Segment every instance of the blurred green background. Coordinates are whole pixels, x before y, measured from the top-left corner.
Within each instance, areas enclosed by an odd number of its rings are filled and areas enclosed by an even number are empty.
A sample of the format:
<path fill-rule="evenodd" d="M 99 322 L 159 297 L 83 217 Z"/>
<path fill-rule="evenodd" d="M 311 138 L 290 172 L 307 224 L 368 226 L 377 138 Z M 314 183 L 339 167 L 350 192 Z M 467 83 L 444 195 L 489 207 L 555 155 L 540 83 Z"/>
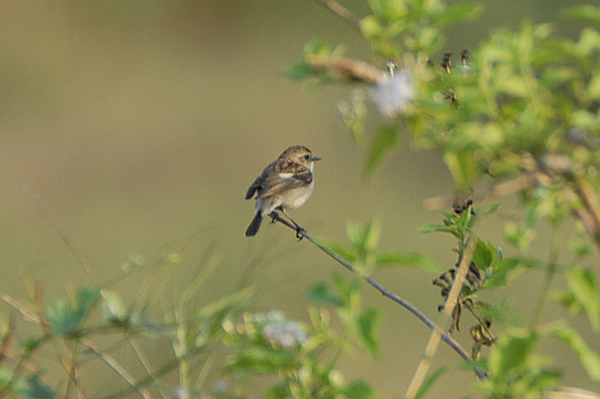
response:
<path fill-rule="evenodd" d="M 332 271 L 346 272 L 308 243 L 297 243 L 293 233 L 279 225 L 264 225 L 257 236 L 248 240 L 243 233 L 252 216 L 253 203 L 242 198 L 256 175 L 289 145 L 304 144 L 324 159 L 316 165 L 316 190 L 307 205 L 291 214 L 315 236 L 343 241 L 346 220 L 367 221 L 377 215 L 382 221 L 382 248 L 423 252 L 447 269 L 456 261 L 450 236 L 417 234 L 419 225 L 441 221 L 441 213 L 423 211 L 421 204 L 428 197 L 454 194 L 450 175 L 435 152 L 411 152 L 408 140 L 385 163 L 369 183 L 362 178 L 364 149 L 352 142 L 336 112 L 336 101 L 350 97 L 351 86 L 338 85 L 310 92 L 281 75 L 288 66 L 302 58 L 302 47 L 312 37 L 347 46 L 349 57 L 369 59 L 369 50 L 354 30 L 315 2 L 307 0 L 246 0 L 48 1 L 3 0 L 0 5 L 0 234 L 3 275 L 0 292 L 25 297 L 18 271 L 22 269 L 44 284 L 46 300 L 64 293 L 65 282 L 91 284 L 80 262 L 88 264 L 99 282 L 116 273 L 131 256 L 154 257 L 168 242 L 186 243 L 186 257 L 180 275 L 189 276 L 198 265 L 199 254 L 213 243 L 224 258 L 209 291 L 200 293 L 209 300 L 230 292 L 258 258 L 253 276 L 265 286 L 254 309 L 280 308 L 295 318 L 307 319 L 303 294 L 313 281 L 328 279 Z M 343 369 L 348 380 L 363 376 L 385 397 L 404 393 L 430 334 L 413 316 L 367 288 L 365 300 L 384 309 L 381 329 L 383 358 L 377 363 L 361 352 L 343 359 Z M 473 48 L 494 29 L 504 26 L 517 27 L 523 17 L 535 22 L 554 21 L 558 30 L 572 36 L 578 27 L 561 23 L 559 9 L 574 2 L 541 0 L 524 2 L 487 0 L 483 17 L 450 29 L 444 50 L 458 54 L 462 48 Z M 430 274 L 395 268 L 377 273 L 376 278 L 434 318 L 441 299 Z M 473 380 L 471 373 L 457 370 L 447 374 L 432 392 L 431 397 L 462 397 Z M 548 345 L 547 350 L 564 358 L 567 384 L 597 390 L 564 347 Z M 514 291 L 530 286 L 531 298 L 513 297 L 514 306 L 525 308 L 539 287 L 539 275 L 531 274 L 519 282 Z M 501 219 L 489 219 L 483 224 L 484 238 L 501 242 Z M 367 15 L 367 2 L 354 0 L 343 3 L 359 16 Z M 446 347 L 439 349 L 439 359 L 460 365 L 460 359 Z M 457 337 L 468 346 L 468 324 L 465 319 L 465 330 Z M 543 233 L 532 247 L 546 250 Z M 126 284 L 118 287 L 124 296 L 135 289 Z M 583 319 L 584 336 L 592 336 Z M 588 342 L 599 351 L 600 342 Z"/>

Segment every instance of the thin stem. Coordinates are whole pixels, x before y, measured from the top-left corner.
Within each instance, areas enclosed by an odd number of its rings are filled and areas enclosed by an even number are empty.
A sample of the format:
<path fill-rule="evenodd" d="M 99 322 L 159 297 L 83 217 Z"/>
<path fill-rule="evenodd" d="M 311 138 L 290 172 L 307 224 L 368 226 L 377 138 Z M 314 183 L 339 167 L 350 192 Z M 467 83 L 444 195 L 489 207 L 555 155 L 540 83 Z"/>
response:
<path fill-rule="evenodd" d="M 151 399 L 151 395 L 144 387 L 137 385 L 135 379 L 124 367 L 119 364 L 117 360 L 110 355 L 111 354 L 106 353 L 92 341 L 87 339 L 81 339 L 82 346 L 83 345 L 97 355 L 112 369 L 124 380 L 132 387 L 136 388 L 141 396 L 145 399 Z"/>
<path fill-rule="evenodd" d="M 80 350 L 79 342 L 72 340 L 64 341 L 64 343 L 71 353 L 71 357 L 70 361 L 66 361 L 66 356 L 63 357 L 58 347 L 58 343 L 53 338 L 50 342 L 56 351 L 59 362 L 61 364 L 69 379 L 64 396 L 65 399 L 71 398 L 71 389 L 74 389 L 78 398 L 85 398 L 89 397 L 85 393 L 82 385 L 78 377 L 78 358 Z"/>
<path fill-rule="evenodd" d="M 42 216 L 46 218 L 51 227 L 63 242 L 68 249 L 82 267 L 90 280 L 93 284 L 97 284 L 97 280 L 92 272 L 92 268 L 85 258 L 76 250 L 72 242 L 60 227 L 58 222 L 51 213 L 50 208 L 39 194 L 34 193 L 34 198 L 36 205 Z"/>
<path fill-rule="evenodd" d="M 360 19 L 351 12 L 346 8 L 334 0 L 314 0 L 318 3 L 322 5 L 343 19 L 348 23 L 354 28 L 360 32 L 361 32 L 360 23 Z"/>
<path fill-rule="evenodd" d="M 530 330 L 535 330 L 540 323 L 543 315 L 543 311 L 549 295 L 553 279 L 556 273 L 557 263 L 561 237 L 560 230 L 556 224 L 554 224 L 549 258 L 545 276 L 541 291 L 535 306 L 530 323 Z"/>
<path fill-rule="evenodd" d="M 378 291 L 384 296 L 399 304 L 423 322 L 428 328 L 436 333 L 440 335 L 441 340 L 448 344 L 451 348 L 465 360 L 470 361 L 472 360 L 468 352 L 446 332 L 437 327 L 431 320 L 420 311 L 408 302 L 386 288 L 370 277 L 363 274 L 352 265 L 331 249 L 325 246 L 315 239 L 302 227 L 299 232 L 301 238 L 305 238 L 316 246 L 344 267 L 361 278 Z M 296 232 L 296 227 L 286 220 L 281 218 L 278 214 L 272 214 L 273 220 L 281 223 Z M 480 369 L 475 369 L 475 373 L 479 379 L 483 379 L 487 378 L 486 373 Z"/>
<path fill-rule="evenodd" d="M 600 250 L 600 200 L 593 186 L 586 180 L 582 178 L 574 179 L 576 186 L 576 191 L 582 199 L 587 209 L 591 215 L 595 223 L 593 229 L 588 229 L 594 240 L 598 249 Z"/>
<path fill-rule="evenodd" d="M 153 372 L 149 363 L 145 356 L 140 349 L 138 345 L 131 336 L 130 338 L 129 336 L 128 341 L 130 345 L 133 349 L 145 370 L 148 376 L 152 376 Z M 164 399 L 166 397 L 165 396 L 160 389 L 159 392 L 160 396 Z M 144 389 L 142 388 L 140 387 L 140 389 Z"/>
<path fill-rule="evenodd" d="M 438 324 L 444 326 L 452 319 L 464 281 L 470 265 L 475 246 L 476 240 L 471 236 L 466 243 L 466 248 L 461 258 L 459 266 L 458 272 L 455 278 L 441 314 Z M 442 339 L 441 330 L 438 328 L 432 332 L 421 361 L 406 392 L 406 398 L 411 399 L 415 397 L 423 383 L 431 362 L 439 344 L 440 338 Z"/>
<path fill-rule="evenodd" d="M 201 353 L 205 352 L 207 348 L 203 347 L 202 348 L 196 347 L 193 348 L 180 358 L 176 358 L 167 363 L 160 368 L 152 375 L 139 380 L 135 385 L 130 386 L 115 393 L 103 397 L 100 399 L 121 399 L 147 385 L 166 374 L 167 374 L 178 367 L 182 358 L 188 359 Z"/>

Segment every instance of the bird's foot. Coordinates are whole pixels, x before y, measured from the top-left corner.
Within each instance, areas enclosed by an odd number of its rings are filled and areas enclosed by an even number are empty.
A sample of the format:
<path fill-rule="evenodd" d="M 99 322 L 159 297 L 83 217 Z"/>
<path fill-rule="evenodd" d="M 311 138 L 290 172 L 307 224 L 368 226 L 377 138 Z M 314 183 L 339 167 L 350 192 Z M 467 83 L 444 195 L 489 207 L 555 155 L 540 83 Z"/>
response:
<path fill-rule="evenodd" d="M 307 233 L 305 229 L 300 226 L 296 225 L 296 238 L 300 241 L 303 239 L 306 234 Z"/>
<path fill-rule="evenodd" d="M 271 223 L 275 223 L 280 220 L 280 216 L 276 211 L 273 211 L 267 215 L 272 218 Z"/>

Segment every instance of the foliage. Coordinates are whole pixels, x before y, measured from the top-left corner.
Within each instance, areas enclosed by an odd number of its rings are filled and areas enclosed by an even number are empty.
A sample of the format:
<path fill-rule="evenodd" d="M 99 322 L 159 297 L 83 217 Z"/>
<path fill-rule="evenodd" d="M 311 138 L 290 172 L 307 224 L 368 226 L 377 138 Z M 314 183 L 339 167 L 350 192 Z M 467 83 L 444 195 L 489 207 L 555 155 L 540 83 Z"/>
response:
<path fill-rule="evenodd" d="M 314 41 L 306 45 L 302 73 L 294 76 L 315 86 L 338 81 L 354 82 L 350 101 L 342 100 L 338 108 L 353 138 L 358 144 L 371 137 L 366 153 L 365 175 L 370 177 L 388 154 L 396 150 L 400 132 L 409 132 L 414 149 L 438 149 L 454 180 L 458 194 L 451 213 L 445 211 L 443 224 L 423 226 L 420 231 L 450 233 L 456 240 L 457 263 L 433 281 L 447 302 L 454 284 L 462 285 L 451 311 L 450 332 L 458 330 L 462 309 L 470 311 L 477 323 L 471 329 L 473 365 L 485 368 L 487 376 L 478 386 L 488 397 L 540 397 L 561 382 L 560 360 L 539 354 L 540 342 L 557 339 L 571 349 L 592 381 L 599 381 L 600 359 L 575 328 L 574 317 L 584 314 L 597 337 L 600 323 L 600 293 L 590 248 L 600 249 L 600 210 L 598 174 L 600 167 L 600 18 L 600 8 L 590 5 L 566 9 L 562 14 L 586 23 L 576 40 L 557 35 L 552 25 L 523 22 L 518 30 L 498 29 L 476 49 L 463 51 L 458 58 L 447 52 L 439 64 L 432 59 L 443 46 L 442 27 L 478 15 L 479 6 L 463 4 L 449 6 L 438 0 L 373 0 L 368 2 L 372 13 L 360 19 L 360 32 L 373 51 L 371 62 L 347 58 L 326 44 Z M 523 314 L 516 314 L 508 303 L 492 304 L 479 298 L 487 292 L 508 287 L 528 271 L 542 271 L 541 292 L 525 328 Z M 479 238 L 478 220 L 496 212 L 503 198 L 518 193 L 520 221 L 505 222 L 505 240 L 523 253 L 505 257 L 498 244 Z M 366 259 L 354 242 L 348 247 L 329 245 L 346 260 L 357 265 L 376 265 L 373 257 Z M 549 230 L 552 235 L 546 246 L 546 260 L 523 255 L 540 230 Z M 484 181 L 493 183 L 479 209 L 473 209 L 472 187 Z M 546 304 L 555 301 L 569 313 L 565 318 L 545 321 Z M 369 117 L 368 99 L 378 107 L 380 118 Z M 566 285 L 553 296 L 554 281 L 566 281 Z M 410 77 L 410 87 L 397 76 Z M 490 346 L 489 355 L 483 356 L 482 347 Z M 406 397 L 413 397 L 417 391 L 409 389 Z M 344 12 L 337 15 L 351 22 Z"/>
<path fill-rule="evenodd" d="M 75 293 L 67 286 L 67 296 L 56 298 L 46 305 L 42 300 L 42 284 L 33 282 L 23 273 L 23 281 L 30 295 L 31 304 L 4 295 L 4 302 L 22 315 L 22 320 L 33 324 L 33 330 L 17 324 L 13 318 L 3 329 L 0 364 L 0 396 L 29 398 L 82 397 L 122 398 L 135 394 L 148 398 L 158 395 L 177 397 L 244 397 L 258 375 L 278 375 L 280 380 L 260 394 L 265 397 L 321 397 L 378 398 L 366 381 L 358 380 L 347 383 L 336 365 L 341 354 L 354 352 L 355 344 L 361 345 L 376 357 L 380 353 L 376 334 L 380 313 L 376 307 L 362 308 L 359 279 L 346 280 L 337 273 L 333 277 L 335 288 L 331 289 L 324 283 L 315 284 L 308 293 L 310 325 L 292 320 L 280 311 L 250 313 L 246 310 L 256 291 L 254 286 L 243 287 L 226 296 L 211 301 L 201 300 L 200 294 L 220 262 L 220 257 L 210 247 L 200 260 L 201 266 L 180 292 L 170 287 L 183 261 L 183 248 L 169 248 L 156 259 L 148 262 L 136 257 L 124 265 L 122 273 L 95 287 L 82 287 Z M 89 377 L 85 370 L 91 365 L 111 368 L 123 383 L 110 385 L 112 390 L 94 394 L 83 384 Z M 377 223 L 364 227 L 349 223 L 349 235 L 365 259 L 370 259 L 377 242 Z M 111 287 L 140 275 L 144 278 L 132 302 L 127 305 Z M 133 347 L 133 353 L 144 365 L 145 373 L 134 375 L 121 363 L 128 357 L 122 353 L 125 346 Z M 156 357 L 141 348 L 163 346 L 164 355 Z M 390 252 L 384 262 L 390 264 L 405 260 L 396 258 L 403 254 Z M 407 262 L 418 264 L 423 260 L 409 256 Z M 48 363 L 45 354 L 51 351 L 55 360 Z M 338 316 L 334 321 L 328 308 L 333 309 Z M 177 373 L 176 383 L 167 375 Z M 157 304 L 164 314 L 157 313 Z M 45 369 L 55 370 L 48 374 Z"/>
<path fill-rule="evenodd" d="M 21 315 L 23 320 L 32 324 L 34 328 L 19 326 L 14 317 L 3 327 L 0 364 L 0 397 L 40 398 L 69 397 L 75 395 L 79 397 L 90 397 L 91 393 L 83 382 L 89 377 L 87 367 L 110 367 L 123 383 L 111 385 L 111 390 L 104 390 L 101 397 L 112 398 L 124 397 L 133 392 L 148 398 L 155 392 L 165 391 L 155 382 L 168 373 L 178 369 L 180 389 L 191 390 L 191 380 L 198 378 L 199 373 L 191 368 L 189 363 L 208 365 L 211 354 L 220 346 L 223 321 L 247 305 L 255 290 L 251 287 L 243 288 L 223 298 L 205 303 L 199 300 L 198 292 L 218 263 L 218 258 L 209 250 L 200 262 L 204 265 L 182 293 L 166 292 L 177 299 L 170 304 L 163 285 L 182 262 L 180 250 L 170 248 L 153 261 L 145 262 L 136 258 L 125 264 L 122 273 L 95 287 L 81 287 L 74 295 L 69 287 L 67 298 L 56 298 L 46 305 L 42 299 L 43 284 L 31 282 L 27 275 L 23 275 L 23 281 L 30 295 L 31 304 L 3 295 L 4 302 Z M 120 296 L 110 286 L 134 278 L 136 274 L 143 274 L 144 278 L 132 302 L 126 307 Z M 153 357 L 143 353 L 142 348 L 150 342 L 171 344 L 172 354 L 156 368 L 147 363 Z M 133 348 L 133 352 L 146 367 L 145 376 L 134 376 L 121 364 L 124 345 Z M 165 310 L 163 319 L 158 315 L 150 298 L 162 301 Z M 53 353 L 54 361 L 47 362 L 47 353 Z"/>

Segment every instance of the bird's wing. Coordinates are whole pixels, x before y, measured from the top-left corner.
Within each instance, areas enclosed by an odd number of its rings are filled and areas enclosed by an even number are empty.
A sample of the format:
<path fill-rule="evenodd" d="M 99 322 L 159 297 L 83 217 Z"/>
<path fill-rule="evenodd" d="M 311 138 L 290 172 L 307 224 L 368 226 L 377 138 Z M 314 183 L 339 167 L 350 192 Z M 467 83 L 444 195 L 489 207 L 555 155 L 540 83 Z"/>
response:
<path fill-rule="evenodd" d="M 309 168 L 304 165 L 296 163 L 284 162 L 286 163 L 277 163 L 276 167 L 266 176 L 263 183 L 258 191 L 257 198 L 261 198 L 279 194 L 291 189 L 303 187 L 309 185 L 313 179 L 313 175 Z"/>
<path fill-rule="evenodd" d="M 265 187 L 267 183 L 268 177 L 276 168 L 276 162 L 271 162 L 273 163 L 269 164 L 255 180 L 248 189 L 245 198 L 246 200 L 252 198 L 255 193 L 257 193 L 257 198 L 260 196 L 261 192 L 265 190 Z"/>

